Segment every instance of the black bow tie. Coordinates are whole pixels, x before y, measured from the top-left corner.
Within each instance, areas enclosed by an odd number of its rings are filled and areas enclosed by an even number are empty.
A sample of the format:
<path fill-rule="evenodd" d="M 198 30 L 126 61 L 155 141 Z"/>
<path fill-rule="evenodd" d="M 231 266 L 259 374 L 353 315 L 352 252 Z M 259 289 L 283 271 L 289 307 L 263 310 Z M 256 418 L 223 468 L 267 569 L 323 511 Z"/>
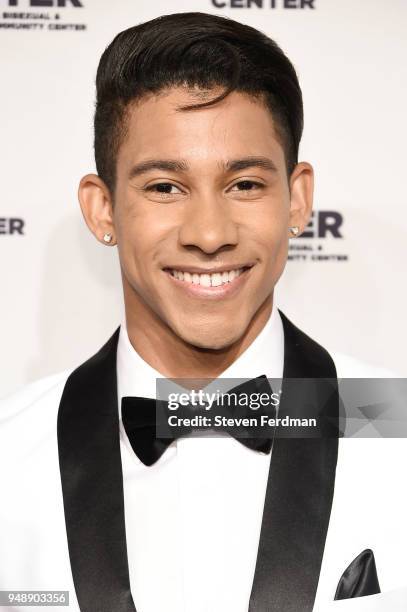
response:
<path fill-rule="evenodd" d="M 168 412 L 168 403 L 163 400 L 157 400 L 149 398 L 134 396 L 136 397 L 123 397 L 121 406 L 122 412 L 122 422 L 133 450 L 137 456 L 145 465 L 150 466 L 158 460 L 172 442 L 185 433 L 172 433 L 170 437 L 156 437 L 156 409 L 158 404 L 162 413 Z M 265 374 L 256 378 L 251 379 L 231 389 L 227 393 L 245 394 L 249 396 L 253 393 L 263 393 L 272 394 L 272 389 Z M 272 450 L 273 437 L 237 437 L 234 433 L 237 429 L 231 429 L 231 436 L 247 447 L 260 452 L 268 453 Z M 256 413 L 250 416 L 258 417 L 266 412 L 261 407 Z M 184 429 L 184 432 L 189 433 L 192 429 Z M 234 412 L 235 416 L 239 408 L 235 407 Z M 249 416 L 246 407 L 244 416 Z"/>

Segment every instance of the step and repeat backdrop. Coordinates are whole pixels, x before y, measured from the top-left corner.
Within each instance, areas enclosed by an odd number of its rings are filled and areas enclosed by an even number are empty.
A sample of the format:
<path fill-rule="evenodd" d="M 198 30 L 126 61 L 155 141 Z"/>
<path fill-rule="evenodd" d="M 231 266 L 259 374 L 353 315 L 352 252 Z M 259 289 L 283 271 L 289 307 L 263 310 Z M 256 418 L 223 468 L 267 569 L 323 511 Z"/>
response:
<path fill-rule="evenodd" d="M 407 97 L 407 1 L 399 0 L 173 0 L 4 0 L 0 0 L 1 80 L 1 169 L 0 228 L 1 330 L 0 397 L 37 378 L 77 365 L 96 351 L 118 326 L 123 315 L 120 275 L 116 249 L 106 248 L 92 237 L 83 222 L 76 194 L 81 176 L 94 169 L 92 134 L 96 69 L 101 53 L 117 32 L 165 13 L 199 11 L 232 17 L 264 31 L 279 43 L 296 66 L 304 96 L 306 125 L 299 158 L 313 163 L 316 173 L 315 212 L 304 236 L 291 242 L 289 262 L 277 290 L 277 305 L 301 328 L 330 349 L 407 376 L 406 341 L 407 186 L 406 121 Z"/>

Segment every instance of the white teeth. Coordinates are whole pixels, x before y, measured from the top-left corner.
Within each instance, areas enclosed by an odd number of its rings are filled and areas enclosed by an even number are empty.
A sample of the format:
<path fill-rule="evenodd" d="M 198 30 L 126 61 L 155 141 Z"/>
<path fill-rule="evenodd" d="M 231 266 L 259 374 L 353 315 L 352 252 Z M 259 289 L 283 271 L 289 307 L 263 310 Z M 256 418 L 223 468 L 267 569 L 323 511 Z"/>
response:
<path fill-rule="evenodd" d="M 207 274 L 201 274 L 200 276 L 199 274 L 200 280 L 200 285 L 203 286 L 207 287 L 211 286 L 211 275 Z"/>
<path fill-rule="evenodd" d="M 230 283 L 242 273 L 244 269 L 235 269 L 237 270 L 226 271 L 219 273 L 203 274 L 184 272 L 177 270 L 171 270 L 171 275 L 179 280 L 196 285 L 200 285 L 205 287 L 216 286 L 220 286 L 226 283 Z"/>
<path fill-rule="evenodd" d="M 218 273 L 216 273 L 211 275 L 211 285 L 214 286 L 220 286 L 222 283 L 222 274 Z"/>

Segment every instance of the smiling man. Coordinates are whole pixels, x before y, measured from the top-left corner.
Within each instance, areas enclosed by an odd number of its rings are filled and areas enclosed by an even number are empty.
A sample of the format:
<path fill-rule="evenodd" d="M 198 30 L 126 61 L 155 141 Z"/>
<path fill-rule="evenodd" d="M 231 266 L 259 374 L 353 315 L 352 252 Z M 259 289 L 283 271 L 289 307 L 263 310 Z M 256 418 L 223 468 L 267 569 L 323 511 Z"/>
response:
<path fill-rule="evenodd" d="M 128 334 L 133 347 L 153 367 L 167 376 L 218 375 L 250 345 L 269 319 L 273 305 L 273 289 L 285 266 L 290 232 L 306 226 L 312 206 L 312 167 L 301 162 L 288 177 L 284 141 L 263 97 L 235 91 L 219 102 L 202 108 L 181 110 L 200 101 L 192 86 L 169 86 L 163 81 L 161 91 L 131 101 L 126 111 L 125 130 L 117 156 L 114 188 L 101 170 L 98 175 L 86 175 L 80 183 L 80 200 L 87 224 L 98 239 L 108 236 L 110 245 L 118 244 L 122 272 Z M 212 98 L 222 93 L 219 88 L 209 91 Z M 96 149 L 97 158 L 107 153 Z"/>
<path fill-rule="evenodd" d="M 12 466 L 0 484 L 11 501 L 1 507 L 0 588 L 37 591 L 64 590 L 63 603 L 75 612 L 300 612 L 341 608 L 341 600 L 379 596 L 380 589 L 371 544 L 378 549 L 393 573 L 399 562 L 390 563 L 376 507 L 376 487 L 360 488 L 365 466 L 382 470 L 384 458 L 373 452 L 360 465 L 357 448 L 348 449 L 337 476 L 338 438 L 250 440 L 228 435 L 184 436 L 165 442 L 151 432 L 157 378 L 249 379 L 262 386 L 265 378 L 306 378 L 331 380 L 335 392 L 337 379 L 336 365 L 329 353 L 291 323 L 276 307 L 273 290 L 286 265 L 289 239 L 298 236 L 307 225 L 312 210 L 313 170 L 309 163 L 297 161 L 304 117 L 301 92 L 293 65 L 273 41 L 255 29 L 226 18 L 199 13 L 166 15 L 119 33 L 105 51 L 98 66 L 95 123 L 96 174 L 88 174 L 80 181 L 79 200 L 85 221 L 95 237 L 109 248 L 118 247 L 124 293 L 125 319 L 101 350 L 78 368 L 38 381 L 8 399 L 1 410 L 3 464 Z M 320 411 L 336 415 L 336 392 L 328 402 L 317 395 Z M 302 413 L 302 395 L 294 389 L 291 399 Z M 365 503 L 370 510 L 359 517 L 351 509 Z M 7 609 L 25 609 L 24 600 L 14 599 Z M 394 503 L 391 514 L 403 513 L 403 505 Z M 397 461 L 388 448 L 387 461 Z"/>

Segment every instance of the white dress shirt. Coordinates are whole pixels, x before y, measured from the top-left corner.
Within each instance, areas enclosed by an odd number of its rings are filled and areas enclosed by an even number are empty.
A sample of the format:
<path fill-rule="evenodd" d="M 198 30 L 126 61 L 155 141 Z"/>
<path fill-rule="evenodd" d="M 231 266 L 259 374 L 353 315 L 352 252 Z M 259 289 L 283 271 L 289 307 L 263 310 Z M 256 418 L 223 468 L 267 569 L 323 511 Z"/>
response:
<path fill-rule="evenodd" d="M 126 529 L 131 588 L 138 612 L 200 612 L 204 611 L 247 612 L 255 565 L 270 457 L 250 450 L 232 438 L 186 438 L 173 443 L 156 464 L 148 468 L 137 460 L 121 428 L 121 454 L 123 463 Z M 333 504 L 313 612 L 407 611 L 406 573 L 405 569 L 407 497 L 403 477 L 403 466 L 407 465 L 407 447 L 405 438 L 371 439 L 340 439 Z M 64 590 L 69 592 L 69 612 L 80 612 L 69 555 L 59 464 L 57 429 L 60 401 L 71 369 L 34 382 L 0 402 L 0 490 L 3 496 L 0 505 L 0 590 Z M 264 373 L 270 378 L 282 378 L 283 332 L 279 315 L 275 310 L 265 327 L 249 348 L 222 376 L 250 378 Z M 339 579 L 350 562 L 366 548 L 374 550 L 382 594 L 341 601 L 333 601 Z M 133 350 L 123 329 L 119 344 L 118 365 L 119 396 L 133 394 L 155 397 L 155 373 Z M 331 351 L 340 377 L 388 377 L 389 373 Z M 32 605 L 6 606 L 3 612 L 32 612 Z M 35 611 L 60 612 L 61 607 L 39 606 Z"/>
<path fill-rule="evenodd" d="M 121 421 L 121 397 L 129 395 L 156 398 L 156 379 L 164 377 L 144 361 L 131 345 L 124 321 L 121 326 L 117 355 L 117 371 L 127 544 L 131 591 L 137 612 L 247 612 L 254 574 L 267 481 L 271 455 L 249 449 L 227 434 L 217 437 L 185 437 L 174 441 L 155 464 L 147 467 L 139 460 L 132 449 Z M 264 328 L 242 355 L 221 374 L 221 378 L 252 378 L 264 374 L 269 378 L 282 378 L 284 357 L 284 333 L 278 309 L 274 308 Z"/>

